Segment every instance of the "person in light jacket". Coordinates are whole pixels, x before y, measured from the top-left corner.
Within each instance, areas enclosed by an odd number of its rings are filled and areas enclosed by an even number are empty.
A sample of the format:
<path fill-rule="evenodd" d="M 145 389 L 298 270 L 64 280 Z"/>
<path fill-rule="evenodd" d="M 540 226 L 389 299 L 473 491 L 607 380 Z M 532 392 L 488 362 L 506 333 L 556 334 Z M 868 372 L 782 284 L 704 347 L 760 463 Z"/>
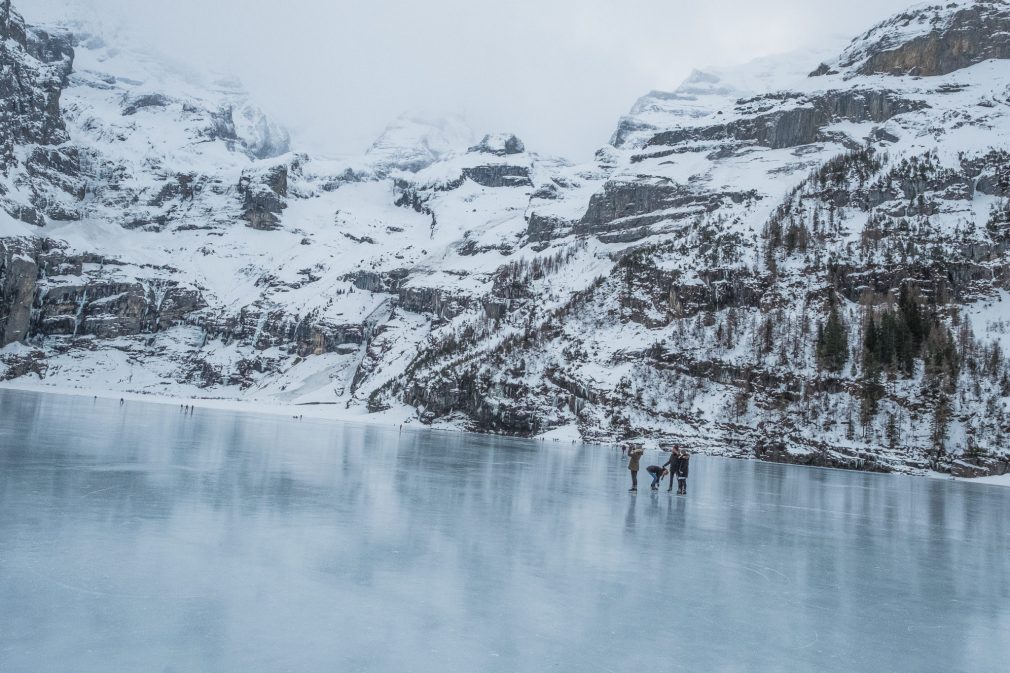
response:
<path fill-rule="evenodd" d="M 630 492 L 637 492 L 637 475 L 640 468 L 640 461 L 641 457 L 644 453 L 644 448 L 639 446 L 630 446 L 628 452 L 629 460 L 629 464 L 628 468 L 631 473 L 632 485 Z"/>

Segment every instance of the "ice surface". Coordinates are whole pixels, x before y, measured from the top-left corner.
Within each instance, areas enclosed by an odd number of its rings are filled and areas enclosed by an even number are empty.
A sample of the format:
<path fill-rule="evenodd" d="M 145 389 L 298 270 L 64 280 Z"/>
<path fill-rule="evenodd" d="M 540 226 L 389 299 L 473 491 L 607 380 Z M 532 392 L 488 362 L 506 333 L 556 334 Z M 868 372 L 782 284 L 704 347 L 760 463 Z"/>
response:
<path fill-rule="evenodd" d="M 174 407 L 0 390 L 0 671 L 32 672 L 153 671 L 378 671 L 388 672 L 523 671 L 1003 671 L 1010 647 L 1010 491 L 1002 487 L 695 457 L 688 498 L 653 493 L 626 494 L 628 474 L 618 452 L 607 448 L 337 423 L 204 410 L 189 415 Z M 659 462 L 662 455 L 650 451 L 642 466 Z"/>

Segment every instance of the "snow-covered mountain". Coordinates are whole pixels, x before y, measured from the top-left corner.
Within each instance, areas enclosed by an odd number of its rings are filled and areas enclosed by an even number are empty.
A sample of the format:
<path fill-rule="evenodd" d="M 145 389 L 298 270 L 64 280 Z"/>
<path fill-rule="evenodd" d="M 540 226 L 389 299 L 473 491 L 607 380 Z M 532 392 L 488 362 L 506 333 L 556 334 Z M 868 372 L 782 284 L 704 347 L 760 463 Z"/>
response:
<path fill-rule="evenodd" d="M 762 60 L 728 72 L 696 72 L 674 92 L 650 92 L 619 122 L 611 143 L 583 166 L 536 154 L 508 132 L 475 139 L 463 122 L 415 115 L 398 118 L 363 156 L 328 160 L 302 151 L 232 82 L 210 81 L 153 56 L 105 44 L 99 36 L 27 26 L 6 0 L 0 3 L 0 80 L 4 103 L 0 125 L 0 373 L 5 377 L 136 392 L 336 405 L 346 412 L 528 436 L 574 427 L 587 439 L 677 440 L 707 452 L 868 469 L 940 469 L 968 475 L 1008 471 L 1010 298 L 1010 3 L 986 0 L 919 6 L 885 21 L 822 63 L 794 55 Z"/>

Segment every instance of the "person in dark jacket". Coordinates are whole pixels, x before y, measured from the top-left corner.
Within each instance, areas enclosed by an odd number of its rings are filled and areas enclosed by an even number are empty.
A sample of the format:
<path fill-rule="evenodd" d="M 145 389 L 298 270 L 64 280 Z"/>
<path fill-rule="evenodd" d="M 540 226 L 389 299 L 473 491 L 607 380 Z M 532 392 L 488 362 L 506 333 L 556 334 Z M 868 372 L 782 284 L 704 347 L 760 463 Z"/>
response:
<path fill-rule="evenodd" d="M 651 490 L 658 490 L 660 481 L 670 472 L 662 466 L 652 465 L 646 468 L 646 471 L 652 476 L 653 480 L 651 486 Z"/>
<path fill-rule="evenodd" d="M 629 471 L 631 472 L 632 484 L 632 488 L 628 490 L 631 492 L 637 492 L 637 474 L 639 470 L 641 457 L 644 453 L 644 447 L 632 446 L 628 448 L 629 464 Z"/>
<path fill-rule="evenodd" d="M 678 460 L 677 463 L 676 475 L 678 484 L 678 495 L 686 495 L 686 486 L 689 469 L 689 460 L 690 454 L 686 451 L 682 451 Z"/>
<path fill-rule="evenodd" d="M 668 472 L 670 476 L 668 492 L 672 492 L 674 482 L 677 472 L 677 467 L 681 452 L 681 448 L 675 445 L 671 450 L 671 455 L 667 462 L 663 464 L 663 468 L 668 468 Z"/>

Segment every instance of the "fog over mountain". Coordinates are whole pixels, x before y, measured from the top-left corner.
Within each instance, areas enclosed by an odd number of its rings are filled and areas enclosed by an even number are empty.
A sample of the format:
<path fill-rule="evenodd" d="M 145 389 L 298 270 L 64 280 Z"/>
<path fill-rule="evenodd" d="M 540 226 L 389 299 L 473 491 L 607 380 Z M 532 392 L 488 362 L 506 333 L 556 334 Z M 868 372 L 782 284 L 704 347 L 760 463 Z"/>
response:
<path fill-rule="evenodd" d="M 908 5 L 900 0 L 833 2 L 822 0 L 774 0 L 758 3 L 724 0 L 706 3 L 654 0 L 564 2 L 532 0 L 492 3 L 461 0 L 349 2 L 290 0 L 282 5 L 264 0 L 178 0 L 168 3 L 145 0 L 24 0 L 19 9 L 37 23 L 81 21 L 119 43 L 140 41 L 198 68 L 230 72 L 240 77 L 259 103 L 294 133 L 299 148 L 325 154 L 360 153 L 379 135 L 388 121 L 407 110 L 462 113 L 479 134 L 491 129 L 515 132 L 536 150 L 584 161 L 610 138 L 614 120 L 648 89 L 674 89 L 695 67 L 732 66 L 761 56 L 809 48 L 830 55 L 864 27 Z"/>

